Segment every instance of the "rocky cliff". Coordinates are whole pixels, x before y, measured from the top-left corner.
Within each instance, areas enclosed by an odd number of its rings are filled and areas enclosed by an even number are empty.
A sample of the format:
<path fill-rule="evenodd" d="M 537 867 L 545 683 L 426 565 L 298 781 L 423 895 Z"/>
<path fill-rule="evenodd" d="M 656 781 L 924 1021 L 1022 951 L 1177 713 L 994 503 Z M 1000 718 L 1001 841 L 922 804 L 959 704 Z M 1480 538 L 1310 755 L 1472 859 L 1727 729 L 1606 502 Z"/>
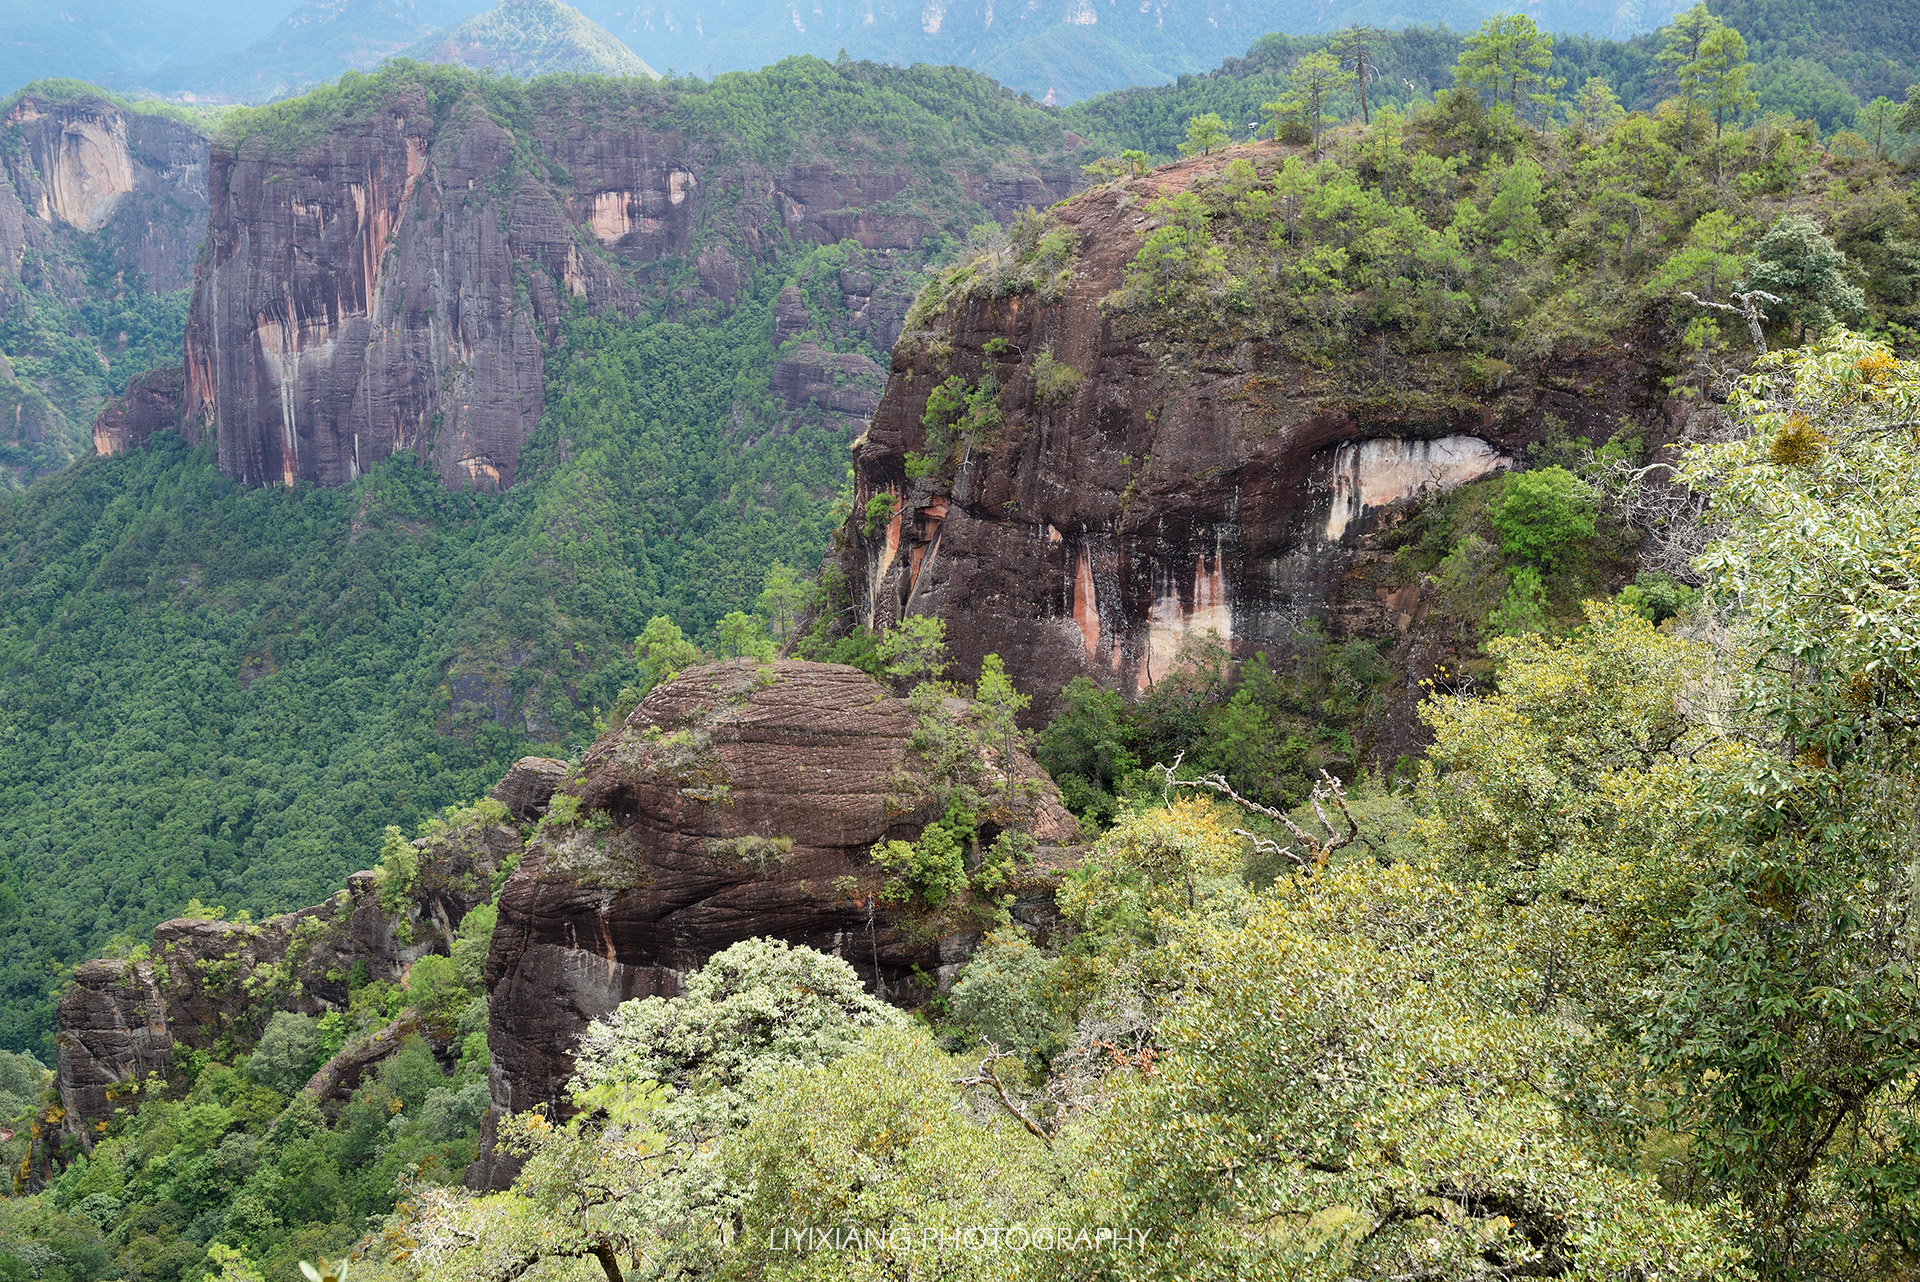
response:
<path fill-rule="evenodd" d="M 1149 202 L 1215 176 L 1229 157 L 1212 157 L 1100 188 L 1066 203 L 1046 222 L 951 273 L 917 303 L 870 430 L 855 448 L 857 502 L 831 556 L 851 585 L 851 618 L 878 628 L 911 613 L 941 616 L 963 673 L 997 652 L 1045 713 L 1045 701 L 1077 674 L 1136 696 L 1167 674 L 1184 639 L 1211 629 L 1239 656 L 1287 652 L 1296 630 L 1310 619 L 1401 646 L 1395 664 L 1406 677 L 1403 722 L 1443 646 L 1420 633 L 1421 593 L 1381 573 L 1391 558 L 1380 538 L 1416 499 L 1513 465 L 1555 418 L 1569 433 L 1603 441 L 1627 426 L 1658 438 L 1671 408 L 1643 336 L 1621 334 L 1610 344 L 1505 364 L 1454 353 L 1397 354 L 1382 340 L 1375 358 L 1310 362 L 1273 337 L 1214 335 L 1193 342 L 1115 304 L 1130 261 L 1154 226 Z M 935 410 L 932 431 L 959 435 L 949 465 L 929 471 L 929 399 L 943 385 L 975 399 Z"/>
<path fill-rule="evenodd" d="M 971 919 L 931 920 L 882 899 L 883 876 L 868 855 L 875 842 L 916 838 L 929 820 L 926 766 L 912 743 L 920 714 L 864 674 L 838 664 L 737 662 L 697 668 L 658 688 L 617 728 L 594 745 L 562 791 L 571 819 L 546 822 L 504 890 L 487 969 L 494 1111 L 519 1111 L 563 1097 L 574 1043 L 587 1023 L 633 997 L 676 994 L 681 977 L 715 952 L 744 938 L 773 936 L 842 956 L 881 996 L 916 1003 L 963 964 L 984 928 Z M 1039 845 L 1017 888 L 1016 914 L 1043 918 L 1050 910 L 1056 874 L 1073 856 L 1078 830 L 1033 762 L 1021 754 L 1018 768 L 1034 790 L 1033 810 L 1019 820 Z M 468 1183 L 496 1187 L 512 1173 L 495 1162 L 484 1152 Z M 941 715 L 968 716 L 958 701 Z"/>
<path fill-rule="evenodd" d="M 109 98 L 61 86 L 56 93 L 30 89 L 16 96 L 0 121 L 0 320 L 9 350 L 0 354 L 0 478 L 23 482 L 87 452 L 87 427 L 101 399 L 154 361 L 156 345 L 177 362 L 178 320 L 153 342 L 142 332 L 165 314 L 156 297 L 189 286 L 207 217 L 208 141 L 198 129 L 172 118 L 130 110 Z"/>
<path fill-rule="evenodd" d="M 216 140 L 211 161 L 212 217 L 187 331 L 187 429 L 216 434 L 222 471 L 243 482 L 346 484 L 397 449 L 417 450 L 451 487 L 499 488 L 513 483 L 519 450 L 541 415 L 547 353 L 570 309 L 630 316 L 658 306 L 690 313 L 724 311 L 753 276 L 792 248 L 853 241 L 843 294 L 855 337 L 881 351 L 892 338 L 932 238 L 964 231 L 968 217 L 999 216 L 1064 195 L 1078 183 L 1078 142 L 1056 130 L 1045 148 L 990 149 L 972 142 L 933 168 L 883 137 L 834 136 L 817 103 L 780 102 L 801 135 L 789 146 L 749 145 L 740 132 L 761 122 L 714 109 L 694 91 L 635 80 L 582 85 L 543 81 L 504 106 L 471 81 L 396 71 L 346 110 L 320 99 L 275 107 L 253 127 Z M 818 347 L 791 350 L 772 382 L 795 413 L 816 400 L 834 414 L 864 418 L 878 386 Z"/>
<path fill-rule="evenodd" d="M 223 1059 L 248 1050 L 277 1009 L 316 1014 L 348 1007 L 351 988 L 375 981 L 404 984 L 411 964 L 430 953 L 448 953 L 460 919 L 493 895 L 492 874 L 522 851 L 522 833 L 511 823 L 485 820 L 414 842 L 418 866 L 405 888 L 388 885 L 388 873 L 374 869 L 353 875 L 346 888 L 322 904 L 255 923 L 178 918 L 156 926 L 145 957 L 96 959 L 80 966 L 58 1004 L 57 1081 L 67 1134 L 87 1137 L 152 1075 L 169 1076 L 181 1048 L 210 1052 Z M 502 783 L 503 801 L 523 819 L 535 819 L 552 782 L 541 787 L 543 761 L 524 762 Z"/>

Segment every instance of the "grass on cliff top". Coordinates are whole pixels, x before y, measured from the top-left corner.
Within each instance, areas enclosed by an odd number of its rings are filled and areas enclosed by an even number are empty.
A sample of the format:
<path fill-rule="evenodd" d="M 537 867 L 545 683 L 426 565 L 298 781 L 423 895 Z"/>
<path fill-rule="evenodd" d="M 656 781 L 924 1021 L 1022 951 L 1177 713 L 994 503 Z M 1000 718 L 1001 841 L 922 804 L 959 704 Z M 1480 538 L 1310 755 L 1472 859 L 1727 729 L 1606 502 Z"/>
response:
<path fill-rule="evenodd" d="M 31 81 L 0 101 L 0 119 L 9 114 L 27 96 L 52 104 L 103 102 L 127 112 L 166 118 L 187 126 L 202 134 L 211 134 L 223 119 L 235 110 L 232 106 L 205 104 L 185 104 L 131 97 L 91 83 L 71 78 L 53 77 Z"/>

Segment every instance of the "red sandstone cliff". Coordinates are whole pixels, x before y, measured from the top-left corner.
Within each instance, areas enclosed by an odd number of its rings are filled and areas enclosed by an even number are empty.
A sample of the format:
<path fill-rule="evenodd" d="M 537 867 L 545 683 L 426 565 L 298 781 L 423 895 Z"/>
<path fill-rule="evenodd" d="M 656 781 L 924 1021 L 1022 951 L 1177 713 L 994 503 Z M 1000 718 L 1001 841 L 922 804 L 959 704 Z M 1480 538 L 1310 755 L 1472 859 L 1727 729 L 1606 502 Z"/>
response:
<path fill-rule="evenodd" d="M 1077 674 L 1135 695 L 1165 675 L 1184 637 L 1213 629 L 1241 656 L 1288 650 L 1296 628 L 1311 618 L 1331 619 L 1335 635 L 1358 633 L 1402 644 L 1396 663 L 1413 690 L 1438 653 L 1418 636 L 1419 588 L 1392 588 L 1378 572 L 1388 556 L 1373 536 L 1414 498 L 1511 465 L 1553 414 L 1574 434 L 1604 441 L 1623 425 L 1659 435 L 1666 398 L 1650 353 L 1625 334 L 1609 346 L 1520 363 L 1493 386 L 1464 376 L 1462 354 L 1442 353 L 1309 366 L 1277 343 L 1248 337 L 1189 342 L 1111 304 L 1146 231 L 1151 200 L 1214 174 L 1229 158 L 1214 156 L 1085 193 L 1052 213 L 1046 231 L 1065 229 L 1077 248 L 1064 274 L 1036 286 L 1016 244 L 941 295 L 934 286 L 894 351 L 890 378 L 869 432 L 855 447 L 857 502 L 830 558 L 848 576 L 853 619 L 877 628 L 910 613 L 940 616 L 964 676 L 998 652 L 1044 716 L 1047 699 Z M 922 418 L 935 385 L 956 375 L 971 389 L 992 380 L 1002 421 L 947 475 L 908 477 L 907 453 L 927 449 Z M 876 495 L 892 499 L 893 517 L 868 534 L 868 507 Z M 1056 366 L 1050 396 L 1036 377 L 1043 356 Z"/>
<path fill-rule="evenodd" d="M 474 91 L 449 104 L 399 76 L 375 105 L 290 139 L 269 128 L 215 143 L 211 164 L 212 215 L 187 331 L 187 430 L 216 433 L 222 472 L 244 482 L 345 484 L 398 449 L 417 450 L 451 487 L 510 486 L 519 450 L 541 415 L 545 350 L 571 306 L 630 315 L 650 306 L 730 305 L 755 268 L 776 262 L 787 248 L 851 241 L 859 247 L 840 283 L 857 328 L 883 350 L 894 338 L 929 235 L 965 230 L 953 194 L 1005 217 L 1028 203 L 1049 203 L 1078 185 L 1078 151 L 1065 134 L 1047 156 L 1005 151 L 933 176 L 901 157 L 823 137 L 783 164 L 760 164 L 720 129 L 673 125 L 674 91 L 610 81 L 589 104 L 553 86 L 534 95 L 532 117 L 503 126 Z M 878 394 L 879 372 L 798 342 L 774 376 L 775 392 L 797 411 L 815 401 L 834 414 L 864 420 Z"/>

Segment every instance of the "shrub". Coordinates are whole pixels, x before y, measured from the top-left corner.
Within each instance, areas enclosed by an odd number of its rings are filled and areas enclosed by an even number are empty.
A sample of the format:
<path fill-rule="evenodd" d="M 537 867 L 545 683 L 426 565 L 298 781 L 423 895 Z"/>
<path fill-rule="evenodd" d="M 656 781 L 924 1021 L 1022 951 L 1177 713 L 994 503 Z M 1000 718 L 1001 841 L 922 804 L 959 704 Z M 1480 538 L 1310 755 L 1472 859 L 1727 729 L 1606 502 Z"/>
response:
<path fill-rule="evenodd" d="M 1592 537 L 1595 531 L 1595 500 L 1590 488 L 1563 467 L 1555 466 L 1514 474 L 1506 479 L 1503 496 L 1489 516 L 1505 555 L 1548 568 L 1554 567 L 1577 543 Z"/>
<path fill-rule="evenodd" d="M 1039 398 L 1044 402 L 1052 404 L 1069 400 L 1084 380 L 1083 373 L 1071 365 L 1056 360 L 1050 352 L 1042 352 L 1036 359 L 1033 369 L 1033 374 Z"/>
<path fill-rule="evenodd" d="M 299 1090 L 318 1067 L 321 1039 L 315 1020 L 309 1016 L 287 1011 L 277 1011 L 272 1017 L 245 1066 L 246 1075 L 254 1081 L 289 1096 Z"/>

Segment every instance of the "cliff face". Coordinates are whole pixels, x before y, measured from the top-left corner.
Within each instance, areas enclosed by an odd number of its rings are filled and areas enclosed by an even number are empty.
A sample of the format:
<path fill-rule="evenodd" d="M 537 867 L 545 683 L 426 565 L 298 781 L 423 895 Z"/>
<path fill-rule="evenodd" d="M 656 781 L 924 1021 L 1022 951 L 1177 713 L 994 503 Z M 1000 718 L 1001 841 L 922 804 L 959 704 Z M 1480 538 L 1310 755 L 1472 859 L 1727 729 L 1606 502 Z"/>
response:
<path fill-rule="evenodd" d="M 432 952 L 448 952 L 460 918 L 492 896 L 492 871 L 522 849 L 521 834 L 509 824 L 477 824 L 417 843 L 419 871 L 403 894 L 384 894 L 379 873 L 355 873 L 347 888 L 322 904 L 254 923 L 177 918 L 155 927 L 147 959 L 97 959 L 80 966 L 58 1004 L 57 1079 L 68 1134 L 88 1135 L 151 1074 L 170 1074 L 179 1047 L 213 1051 L 224 1057 L 250 1048 L 275 1010 L 314 1014 L 346 1008 L 355 979 L 403 984 L 414 961 Z M 520 781 L 506 805 L 531 816 L 534 802 L 544 805 L 537 772 L 518 766 L 503 785 Z"/>
<path fill-rule="evenodd" d="M 672 124 L 673 95 L 632 81 L 586 111 L 572 98 L 543 96 L 512 130 L 495 121 L 475 92 L 450 105 L 430 101 L 426 89 L 398 81 L 382 102 L 345 126 L 286 143 L 261 132 L 215 146 L 211 164 L 212 218 L 187 331 L 187 430 L 216 432 L 222 471 L 244 482 L 345 484 L 400 448 L 420 452 L 450 487 L 497 488 L 512 484 L 518 451 L 541 415 L 546 348 L 570 307 L 630 316 L 648 307 L 727 307 L 757 267 L 775 262 L 787 246 L 857 242 L 845 295 L 865 337 L 882 346 L 896 330 L 911 288 L 893 281 L 918 269 L 926 238 L 944 227 L 911 196 L 949 185 L 1003 218 L 1025 203 L 1045 203 L 1073 189 L 1078 173 L 1064 135 L 1053 158 L 1002 157 L 993 172 L 929 175 L 885 156 L 824 147 L 779 163 L 758 163 L 719 128 Z M 812 351 L 796 351 L 774 383 L 789 406 L 819 399 L 837 413 L 865 413 L 872 399 L 839 390 L 861 379 Z"/>
<path fill-rule="evenodd" d="M 0 314 L 26 335 L 9 362 L 0 356 L 0 483 L 23 483 L 87 453 L 87 429 L 98 403 L 125 380 L 125 372 L 154 364 L 153 345 L 134 332 L 163 310 L 152 296 L 186 288 L 193 280 L 194 261 L 207 220 L 207 139 L 192 127 L 169 118 L 128 111 L 102 97 L 23 93 L 0 121 Z M 100 365 L 97 373 L 76 373 L 67 361 L 46 359 L 48 346 L 69 344 L 76 338 L 90 342 Z M 115 306 L 86 309 L 107 292 Z M 128 433 L 124 423 L 108 433 L 113 440 Z M 175 410 L 164 406 L 160 415 L 171 426 Z M 124 312 L 139 315 L 141 324 L 128 325 Z"/>
<path fill-rule="evenodd" d="M 1083 194 L 1052 217 L 1077 248 L 1050 301 L 1031 285 L 990 286 L 1018 274 L 1018 245 L 918 307 L 927 327 L 903 335 L 873 427 L 855 449 L 857 501 L 832 557 L 850 582 L 854 618 L 878 628 L 910 613 L 940 616 L 964 672 L 998 652 L 1045 715 L 1045 700 L 1077 674 L 1136 696 L 1167 673 L 1184 639 L 1211 629 L 1239 656 L 1287 652 L 1296 629 L 1313 617 L 1330 620 L 1336 635 L 1361 634 L 1396 642 L 1411 696 L 1438 652 L 1419 635 L 1419 589 L 1389 588 L 1377 572 L 1389 556 L 1376 537 L 1415 499 L 1513 465 L 1553 415 L 1573 434 L 1603 441 L 1624 424 L 1660 432 L 1666 396 L 1629 334 L 1606 348 L 1518 363 L 1492 379 L 1470 375 L 1464 354 L 1370 359 L 1308 365 L 1277 343 L 1243 338 L 1221 345 L 1189 344 L 1111 304 L 1151 222 L 1145 205 L 1219 168 L 1218 157 Z M 969 444 L 955 469 L 910 479 L 907 454 L 928 450 L 924 416 L 934 387 L 955 376 L 968 391 L 988 385 L 1002 421 Z M 868 525 L 874 495 L 891 498 L 892 519 Z"/>
<path fill-rule="evenodd" d="M 494 1110 L 518 1111 L 560 1099 L 571 1070 L 573 1045 L 588 1023 L 633 997 L 677 994 L 681 977 L 715 952 L 746 938 L 770 935 L 841 956 L 879 993 L 901 1003 L 924 999 L 915 968 L 944 982 L 979 937 L 978 925 L 927 923 L 902 915 L 880 899 L 881 875 L 867 854 L 876 841 L 916 838 L 928 820 L 917 758 L 910 749 L 916 714 L 862 672 L 838 665 L 786 662 L 764 666 L 742 661 L 697 668 L 654 690 L 623 724 L 594 744 L 563 793 L 577 800 L 579 822 L 544 826 L 503 891 L 487 969 Z M 1038 791 L 1031 828 L 1040 847 L 1015 912 L 1044 913 L 1078 830 L 1033 762 L 1021 755 L 1018 767 Z M 484 1153 L 468 1183 L 495 1187 L 512 1174 L 492 1162 Z"/>

